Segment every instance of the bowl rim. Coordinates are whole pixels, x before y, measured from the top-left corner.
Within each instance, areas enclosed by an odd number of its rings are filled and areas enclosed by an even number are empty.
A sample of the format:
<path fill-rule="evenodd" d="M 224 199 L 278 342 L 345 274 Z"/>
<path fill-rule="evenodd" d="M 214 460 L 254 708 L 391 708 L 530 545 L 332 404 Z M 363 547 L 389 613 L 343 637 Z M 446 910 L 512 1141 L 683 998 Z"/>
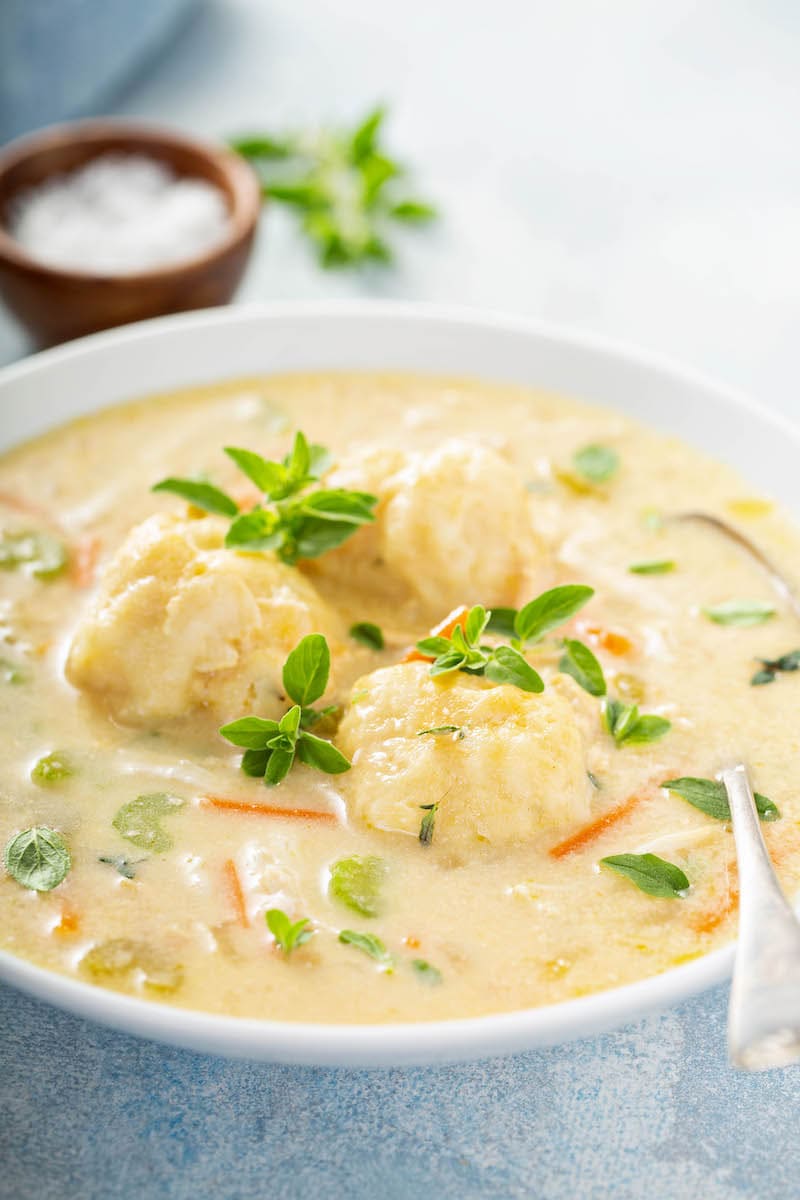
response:
<path fill-rule="evenodd" d="M 124 995 L 70 978 L 0 949 L 0 979 L 74 1013 L 138 1036 L 229 1056 L 308 1065 L 360 1067 L 434 1064 L 483 1058 L 557 1044 L 607 1031 L 660 1011 L 724 981 L 730 975 L 736 944 L 732 941 L 689 962 L 634 982 L 554 1004 L 510 1012 L 447 1020 L 378 1024 L 332 1024 L 280 1021 L 227 1016 Z M 288 302 L 235 306 L 157 318 L 93 334 L 0 369 L 0 389 L 67 362 L 84 359 L 120 344 L 155 343 L 182 330 L 190 332 L 230 325 L 258 326 L 300 319 L 310 323 L 339 318 L 352 321 L 387 320 L 423 325 L 455 324 L 465 336 L 471 330 L 506 332 L 566 350 L 588 351 L 618 365 L 631 365 L 653 372 L 676 385 L 701 390 L 738 412 L 745 412 L 800 446 L 800 429 L 781 414 L 666 357 L 598 335 L 514 315 L 457 306 L 372 300 L 366 301 Z"/>
<path fill-rule="evenodd" d="M 229 227 L 224 236 L 201 253 L 142 271 L 110 273 L 59 267 L 38 259 L 26 251 L 12 235 L 4 221 L 0 219 L 0 261 L 44 284 L 55 281 L 85 286 L 106 285 L 130 287 L 180 279 L 205 270 L 232 253 L 253 231 L 259 220 L 264 200 L 254 168 L 233 150 L 160 123 L 119 118 L 87 118 L 53 125 L 17 137 L 0 149 L 0 178 L 28 158 L 56 147 L 73 144 L 96 145 L 98 156 L 104 153 L 104 144 L 126 139 L 133 153 L 138 149 L 147 157 L 147 147 L 157 142 L 166 147 L 178 148 L 215 166 L 226 179 L 225 198 L 229 205 Z"/>

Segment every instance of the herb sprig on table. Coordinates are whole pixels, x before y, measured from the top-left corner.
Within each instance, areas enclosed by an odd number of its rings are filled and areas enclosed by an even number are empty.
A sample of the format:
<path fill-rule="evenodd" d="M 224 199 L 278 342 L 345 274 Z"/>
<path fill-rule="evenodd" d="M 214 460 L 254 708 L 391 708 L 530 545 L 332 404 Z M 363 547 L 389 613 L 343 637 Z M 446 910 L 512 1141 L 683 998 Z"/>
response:
<path fill-rule="evenodd" d="M 292 566 L 299 559 L 314 558 L 340 545 L 362 525 L 373 521 L 378 498 L 371 494 L 343 489 L 328 489 L 314 486 L 331 466 L 331 457 L 323 447 L 309 443 L 303 433 L 297 431 L 291 451 L 280 461 L 268 460 L 248 449 L 226 446 L 225 452 L 262 495 L 264 499 L 248 512 L 241 512 L 235 500 L 225 492 L 204 480 L 170 477 L 154 485 L 153 491 L 175 494 L 204 511 L 232 518 L 225 540 L 226 547 L 247 552 L 274 551 L 281 560 Z"/>
<path fill-rule="evenodd" d="M 368 263 L 389 263 L 393 258 L 388 239 L 394 226 L 426 224 L 437 215 L 432 205 L 410 194 L 403 182 L 407 169 L 397 160 L 389 156 L 381 142 L 386 110 L 377 107 L 353 130 L 308 130 L 279 135 L 257 134 L 233 139 L 231 147 L 252 165 L 259 178 L 264 196 L 293 210 L 299 218 L 301 230 L 314 247 L 320 264 L 326 268 L 352 267 Z"/>

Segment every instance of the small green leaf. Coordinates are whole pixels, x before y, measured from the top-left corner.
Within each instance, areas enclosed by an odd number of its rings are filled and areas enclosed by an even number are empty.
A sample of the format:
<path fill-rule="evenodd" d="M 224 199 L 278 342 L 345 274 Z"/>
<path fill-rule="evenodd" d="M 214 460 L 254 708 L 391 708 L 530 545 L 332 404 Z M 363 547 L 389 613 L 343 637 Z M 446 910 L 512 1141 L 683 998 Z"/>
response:
<path fill-rule="evenodd" d="M 422 845 L 430 845 L 433 840 L 436 816 L 439 808 L 439 802 L 423 805 L 419 806 L 424 814 L 421 821 L 419 836 L 419 840 Z"/>
<path fill-rule="evenodd" d="M 671 728 L 671 721 L 656 715 L 641 715 L 636 704 L 627 705 L 616 699 L 608 698 L 603 705 L 603 714 L 606 726 L 618 746 L 629 744 L 642 744 L 660 740 Z"/>
<path fill-rule="evenodd" d="M 715 606 L 702 609 L 704 613 L 711 621 L 721 625 L 741 627 L 750 627 L 763 623 L 774 616 L 776 611 L 774 606 L 767 602 L 751 600 L 731 600 Z"/>
<path fill-rule="evenodd" d="M 775 681 L 777 677 L 776 673 L 765 668 L 761 668 L 753 674 L 750 680 L 751 686 L 759 686 L 771 683 Z"/>
<path fill-rule="evenodd" d="M 12 685 L 20 684 L 26 682 L 26 673 L 16 664 L 8 659 L 0 658 L 0 682 Z"/>
<path fill-rule="evenodd" d="M 257 750 L 264 750 L 269 740 L 277 733 L 279 726 L 277 721 L 255 717 L 244 717 L 223 726 L 218 730 L 221 735 L 234 745 L 243 748 Z"/>
<path fill-rule="evenodd" d="M 752 677 L 750 681 L 751 685 L 756 686 L 763 685 L 774 681 L 778 673 L 790 673 L 800 669 L 800 650 L 796 650 L 772 659 L 760 659 L 762 666 Z"/>
<path fill-rule="evenodd" d="M 25 566 L 35 577 L 43 579 L 51 579 L 61 574 L 68 562 L 67 550 L 62 541 L 51 533 L 41 531 L 37 532 L 6 533 L 0 540 L 0 569 L 13 569 Z"/>
<path fill-rule="evenodd" d="M 75 775 L 75 769 L 67 754 L 55 751 L 37 760 L 31 771 L 31 780 L 40 785 L 49 785 L 63 781 Z"/>
<path fill-rule="evenodd" d="M 351 769 L 351 762 L 329 741 L 320 738 L 306 731 L 302 731 L 299 736 L 297 746 L 297 756 L 303 763 L 316 769 L 332 775 L 343 773 Z"/>
<path fill-rule="evenodd" d="M 235 152 L 248 159 L 258 158 L 275 159 L 284 159 L 293 153 L 291 141 L 284 139 L 276 139 L 263 135 L 245 136 L 231 140 L 229 144 Z"/>
<path fill-rule="evenodd" d="M 253 553 L 280 549 L 286 537 L 286 532 L 277 514 L 270 510 L 256 509 L 250 512 L 237 516 L 232 523 L 226 535 L 225 542 L 226 548 L 245 551 Z"/>
<path fill-rule="evenodd" d="M 415 735 L 418 737 L 430 735 L 457 734 L 457 740 L 462 740 L 465 736 L 463 728 L 453 725 L 443 725 L 418 731 Z"/>
<path fill-rule="evenodd" d="M 156 853 L 167 852 L 173 845 L 173 838 L 161 828 L 160 822 L 163 817 L 171 814 L 184 805 L 182 800 L 166 793 L 152 793 L 141 795 L 123 805 L 113 818 L 112 825 L 124 838 L 133 844 Z"/>
<path fill-rule="evenodd" d="M 357 622 L 350 627 L 349 634 L 352 639 L 373 650 L 378 651 L 384 649 L 384 636 L 379 626 L 370 622 Z"/>
<path fill-rule="evenodd" d="M 460 635 L 466 647 L 477 645 L 486 628 L 490 617 L 483 606 L 478 605 L 472 607 L 468 612 L 462 633 L 461 625 L 456 625 L 453 634 L 454 644 L 456 636 Z"/>
<path fill-rule="evenodd" d="M 116 855 L 114 856 L 100 856 L 97 861 L 112 866 L 122 876 L 130 880 L 134 879 L 135 875 L 135 867 L 139 864 L 147 859 L 131 860 L 122 855 Z"/>
<path fill-rule="evenodd" d="M 288 958 L 293 951 L 309 941 L 314 935 L 315 931 L 309 927 L 309 918 L 302 918 L 293 924 L 286 913 L 279 909 L 274 908 L 267 911 L 265 915 L 266 923 L 275 940 L 276 944 Z"/>
<path fill-rule="evenodd" d="M 196 507 L 213 514 L 231 517 L 235 517 L 239 511 L 236 503 L 227 493 L 204 481 L 182 478 L 168 477 L 150 488 L 153 492 L 174 494 L 190 503 Z"/>
<path fill-rule="evenodd" d="M 628 878 L 642 891 L 649 895 L 665 898 L 682 898 L 690 886 L 690 881 L 679 867 L 653 854 L 621 854 L 606 857 L 600 860 L 601 864 Z"/>
<path fill-rule="evenodd" d="M 444 981 L 440 970 L 425 960 L 417 958 L 411 961 L 411 966 L 414 971 L 422 982 L 429 986 L 435 986 L 439 985 Z"/>
<path fill-rule="evenodd" d="M 594 593 L 594 588 L 582 585 L 564 585 L 548 590 L 524 606 L 517 614 L 514 625 L 516 635 L 522 643 L 539 640 L 547 633 L 568 620 L 587 603 Z"/>
<path fill-rule="evenodd" d="M 380 128 L 386 116 L 386 111 L 383 106 L 379 106 L 370 112 L 352 136 L 350 150 L 352 159 L 356 164 L 374 152 L 377 142 Z"/>
<path fill-rule="evenodd" d="M 242 757 L 240 765 L 241 770 L 248 776 L 256 778 L 263 778 L 265 774 L 267 765 L 272 752 L 265 749 L 247 749 Z"/>
<path fill-rule="evenodd" d="M 384 965 L 385 969 L 390 970 L 393 960 L 382 940 L 372 933 L 361 933 L 351 930 L 342 930 L 337 938 L 340 943 L 353 946 L 376 961 Z"/>
<path fill-rule="evenodd" d="M 630 565 L 628 569 L 630 573 L 642 575 L 653 575 L 670 573 L 674 571 L 676 567 L 675 561 L 670 560 L 649 560 Z"/>
<path fill-rule="evenodd" d="M 304 707 L 312 704 L 322 696 L 327 686 L 330 669 L 330 652 L 325 637 L 320 634 L 310 634 L 303 638 L 287 658 L 283 670 L 283 684 L 289 696 L 298 704 Z"/>
<path fill-rule="evenodd" d="M 726 790 L 722 782 L 710 779 L 693 777 L 681 777 L 663 782 L 661 786 L 669 791 L 678 795 L 694 807 L 715 819 L 726 821 L 732 819 Z M 757 810 L 761 819 L 768 822 L 779 819 L 781 815 L 776 805 L 766 797 L 759 793 L 754 793 Z"/>
<path fill-rule="evenodd" d="M 566 638 L 563 643 L 565 652 L 559 663 L 559 670 L 572 676 L 581 687 L 591 695 L 596 696 L 604 696 L 607 689 L 602 667 L 591 650 L 586 645 L 579 641 Z"/>
<path fill-rule="evenodd" d="M 573 465 L 577 472 L 591 483 L 595 484 L 607 482 L 617 473 L 620 463 L 619 457 L 615 450 L 599 444 L 592 444 L 584 447 L 576 452 L 573 456 Z"/>
<path fill-rule="evenodd" d="M 245 448 L 225 446 L 225 452 L 238 468 L 262 493 L 271 498 L 278 496 L 282 497 L 286 494 L 287 474 L 286 468 L 280 463 L 265 459 L 260 455 Z"/>
<path fill-rule="evenodd" d="M 487 628 L 487 632 L 510 639 L 515 637 L 515 622 L 517 615 L 517 609 L 505 607 L 491 609 Z"/>
<path fill-rule="evenodd" d="M 486 677 L 496 683 L 513 685 L 527 693 L 541 693 L 544 689 L 544 682 L 536 671 L 518 651 L 508 646 L 499 646 L 494 650 L 485 670 Z"/>
<path fill-rule="evenodd" d="M 437 218 L 437 209 L 429 204 L 413 200 L 405 200 L 397 203 L 392 206 L 390 213 L 395 219 L 416 224 L 427 223 Z"/>
<path fill-rule="evenodd" d="M 456 651 L 451 651 L 438 657 L 431 666 L 430 670 L 430 674 L 435 677 L 441 675 L 450 673 L 461 668 L 466 662 L 466 656 Z"/>
<path fill-rule="evenodd" d="M 267 758 L 264 775 L 264 781 L 266 786 L 277 786 L 288 774 L 294 762 L 296 750 L 294 746 L 290 749 L 286 748 L 277 748 L 272 750 Z"/>
<path fill-rule="evenodd" d="M 39 892 L 50 891 L 63 881 L 71 867 L 71 858 L 69 850 L 61 834 L 46 826 L 35 826 L 22 831 L 11 838 L 5 847 L 4 860 L 7 872 L 22 886 Z"/>
<path fill-rule="evenodd" d="M 378 917 L 383 909 L 381 895 L 386 876 L 386 865 L 383 859 L 373 856 L 359 856 L 355 855 L 339 860 L 332 865 L 329 889 L 331 896 L 344 905 L 366 917 Z"/>

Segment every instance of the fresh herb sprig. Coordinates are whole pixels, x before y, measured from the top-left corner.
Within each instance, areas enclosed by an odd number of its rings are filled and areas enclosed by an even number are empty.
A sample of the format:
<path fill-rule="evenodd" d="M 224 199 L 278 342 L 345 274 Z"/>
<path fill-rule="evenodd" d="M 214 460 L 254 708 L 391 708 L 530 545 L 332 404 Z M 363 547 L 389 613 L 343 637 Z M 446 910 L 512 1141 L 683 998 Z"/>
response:
<path fill-rule="evenodd" d="M 153 486 L 152 491 L 175 494 L 206 511 L 232 519 L 225 540 L 226 547 L 245 552 L 274 551 L 281 560 L 292 565 L 299 559 L 314 558 L 340 545 L 362 525 L 373 521 L 378 498 L 368 493 L 348 490 L 314 487 L 331 466 L 331 457 L 323 447 L 309 443 L 303 433 L 297 431 L 291 451 L 280 461 L 268 460 L 250 450 L 227 446 L 224 451 L 262 494 L 263 501 L 247 512 L 241 512 L 235 500 L 222 490 L 202 480 L 168 477 Z"/>
<path fill-rule="evenodd" d="M 330 742 L 309 732 L 309 728 L 329 709 L 320 711 L 311 707 L 322 695 L 327 687 L 330 668 L 330 653 L 326 639 L 320 634 L 311 634 L 302 639 L 288 657 L 283 668 L 283 683 L 288 695 L 295 703 L 279 721 L 252 716 L 244 717 L 223 726 L 219 732 L 232 744 L 245 750 L 240 767 L 247 775 L 264 779 L 267 786 L 277 785 L 287 776 L 296 759 L 327 774 L 338 774 L 349 770 L 351 764 Z"/>
<path fill-rule="evenodd" d="M 539 641 L 544 635 L 565 622 L 591 598 L 594 589 L 581 585 L 565 585 L 548 590 L 518 610 L 502 609 L 496 614 L 477 605 L 470 609 L 463 622 L 456 625 L 449 636 L 436 635 L 418 641 L 416 649 L 433 661 L 429 672 L 435 677 L 459 670 L 471 674 L 482 675 L 496 683 L 510 684 L 530 693 L 540 693 L 544 688 L 544 681 L 524 657 L 522 651 L 526 645 Z M 510 644 L 497 646 L 483 644 L 481 640 L 485 632 L 510 637 Z"/>
<path fill-rule="evenodd" d="M 352 131 L 314 130 L 277 136 L 260 134 L 233 139 L 232 148 L 249 161 L 257 172 L 264 196 L 293 210 L 300 219 L 301 229 L 313 246 L 323 268 L 360 266 L 365 263 L 389 263 L 393 255 L 387 239 L 394 225 L 419 225 L 431 221 L 437 213 L 430 204 L 408 195 L 400 181 L 407 171 L 397 160 L 388 156 L 380 141 L 385 115 L 384 108 L 376 108 Z"/>
<path fill-rule="evenodd" d="M 420 805 L 423 815 L 420 826 L 419 836 L 419 840 L 422 845 L 432 845 L 434 832 L 436 816 L 439 808 L 439 802 L 429 804 Z"/>
<path fill-rule="evenodd" d="M 760 686 L 773 682 L 779 673 L 790 673 L 800 669 L 800 650 L 795 650 L 774 659 L 759 659 L 761 666 L 752 676 L 750 682 L 752 686 Z"/>
<path fill-rule="evenodd" d="M 681 777 L 662 782 L 661 787 L 677 795 L 697 809 L 717 820 L 731 821 L 731 813 L 726 790 L 722 782 L 710 779 L 694 777 Z M 761 821 L 769 822 L 780 819 L 781 814 L 775 803 L 761 793 L 755 793 L 754 798 Z"/>
<path fill-rule="evenodd" d="M 649 895 L 665 898 L 684 898 L 690 886 L 690 881 L 680 867 L 652 854 L 628 854 L 608 856 L 600 860 L 600 864 L 626 877 L 642 891 Z"/>
<path fill-rule="evenodd" d="M 315 930 L 309 927 L 309 918 L 302 918 L 294 924 L 283 910 L 274 908 L 267 911 L 265 915 L 267 927 L 272 934 L 276 944 L 288 959 L 293 951 L 309 941 L 315 935 Z"/>
<path fill-rule="evenodd" d="M 616 699 L 608 698 L 603 705 L 603 714 L 606 727 L 619 747 L 629 744 L 643 744 L 657 741 L 671 729 L 671 722 L 665 718 L 654 714 L 641 714 L 637 704 L 628 704 Z"/>
<path fill-rule="evenodd" d="M 350 945 L 359 950 L 380 964 L 384 972 L 390 974 L 393 970 L 394 959 L 384 943 L 377 935 L 370 933 L 363 933 L 351 930 L 342 930 L 338 936 L 338 941 L 345 945 Z"/>
<path fill-rule="evenodd" d="M 704 615 L 714 623 L 725 626 L 732 626 L 744 628 L 761 624 L 775 616 L 776 611 L 775 606 L 768 602 L 757 600 L 733 599 L 713 606 L 703 608 Z"/>

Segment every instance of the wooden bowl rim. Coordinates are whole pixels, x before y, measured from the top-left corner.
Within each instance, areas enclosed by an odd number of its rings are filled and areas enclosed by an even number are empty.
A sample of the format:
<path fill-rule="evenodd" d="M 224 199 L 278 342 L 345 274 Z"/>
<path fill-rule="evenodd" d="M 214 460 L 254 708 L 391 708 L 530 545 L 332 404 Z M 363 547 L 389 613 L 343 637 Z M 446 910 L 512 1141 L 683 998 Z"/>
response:
<path fill-rule="evenodd" d="M 27 252 L 0 221 L 0 258 L 24 274 L 39 277 L 42 282 L 53 281 L 124 286 L 179 279 L 210 267 L 237 249 L 252 233 L 258 221 L 263 201 L 259 181 L 251 166 L 235 152 L 155 122 L 138 122 L 105 118 L 83 120 L 49 126 L 15 139 L 0 151 L 0 178 L 27 158 L 60 146 L 97 144 L 99 157 L 106 142 L 128 141 L 132 150 L 157 143 L 183 151 L 214 166 L 227 182 L 226 200 L 229 204 L 229 230 L 223 238 L 201 254 L 144 271 L 108 273 L 59 268 L 38 260 Z"/>

